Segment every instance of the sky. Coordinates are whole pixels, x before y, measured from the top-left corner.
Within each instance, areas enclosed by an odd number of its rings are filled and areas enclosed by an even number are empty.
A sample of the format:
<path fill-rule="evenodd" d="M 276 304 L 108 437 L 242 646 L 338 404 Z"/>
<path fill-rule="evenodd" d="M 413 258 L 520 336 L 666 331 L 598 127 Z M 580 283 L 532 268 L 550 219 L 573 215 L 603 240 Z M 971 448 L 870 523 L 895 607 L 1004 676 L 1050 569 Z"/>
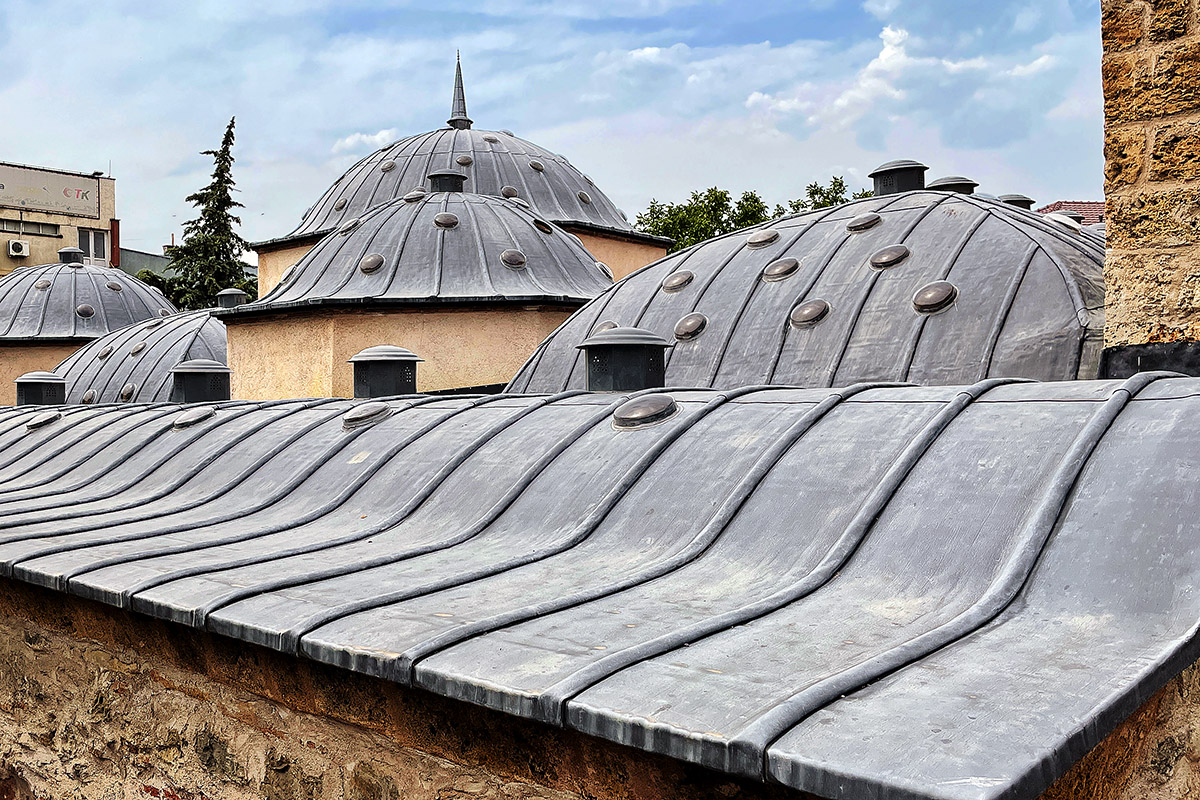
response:
<path fill-rule="evenodd" d="M 115 175 L 123 246 L 158 253 L 195 213 L 183 198 L 206 183 L 213 164 L 198 152 L 217 146 L 229 117 L 237 116 L 236 171 L 245 237 L 252 241 L 287 235 L 301 215 L 348 166 L 384 143 L 443 126 L 450 112 L 455 50 L 461 50 L 469 114 L 478 128 L 503 129 L 566 156 L 633 218 L 650 200 L 679 201 L 696 189 L 756 190 L 773 204 L 801 195 L 807 183 L 841 174 L 854 188 L 869 187 L 868 172 L 886 160 L 911 157 L 931 166 L 927 178 L 965 174 L 993 194 L 1021 192 L 1039 201 L 1103 199 L 1101 53 L 1098 0 L 487 0 L 373 0 L 196 0 L 192 2 L 7 0 L 0 4 L 0 160 L 86 172 L 99 169 Z"/>

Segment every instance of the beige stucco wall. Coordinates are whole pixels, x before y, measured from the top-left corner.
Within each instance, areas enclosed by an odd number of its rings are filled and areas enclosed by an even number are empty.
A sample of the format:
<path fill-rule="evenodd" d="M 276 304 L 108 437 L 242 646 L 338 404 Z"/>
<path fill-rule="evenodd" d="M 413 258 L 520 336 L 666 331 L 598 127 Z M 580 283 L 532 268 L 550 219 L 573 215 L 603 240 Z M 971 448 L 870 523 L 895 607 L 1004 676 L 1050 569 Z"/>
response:
<path fill-rule="evenodd" d="M 299 397 L 353 396 L 353 377 L 348 358 L 371 345 L 392 344 L 408 348 L 426 360 L 418 366 L 418 390 L 430 391 L 507 382 L 548 334 L 569 316 L 569 309 L 540 307 L 482 308 L 371 311 L 348 309 L 333 311 L 304 311 L 240 320 L 227 320 L 229 365 L 233 373 L 231 389 L 234 399 L 263 400 Z"/>
<path fill-rule="evenodd" d="M 612 271 L 615 279 L 620 280 L 636 270 L 665 256 L 667 251 L 665 247 L 632 242 L 619 239 L 599 236 L 592 233 L 572 230 L 596 259 L 608 265 Z"/>
<path fill-rule="evenodd" d="M 19 376 L 32 371 L 51 371 L 81 345 L 77 344 L 18 344 L 0 343 L 0 405 L 13 405 L 16 401 L 16 389 L 14 381 Z"/>
<path fill-rule="evenodd" d="M 0 219 L 17 220 L 55 224 L 60 226 L 59 236 L 48 236 L 0 231 L 0 275 L 7 274 L 20 266 L 31 266 L 58 262 L 58 249 L 78 245 L 78 228 L 83 228 L 109 231 L 116 213 L 115 192 L 115 180 L 111 178 L 100 178 L 100 218 L 96 219 L 36 211 L 21 210 L 12 208 L 0 208 Z M 11 238 L 30 242 L 31 255 L 26 258 L 8 258 L 8 242 Z M 110 240 L 110 259 L 112 245 Z"/>
<path fill-rule="evenodd" d="M 285 270 L 295 264 L 315 246 L 315 241 L 278 249 L 265 248 L 258 251 L 258 269 L 259 297 L 263 296 L 278 284 Z"/>

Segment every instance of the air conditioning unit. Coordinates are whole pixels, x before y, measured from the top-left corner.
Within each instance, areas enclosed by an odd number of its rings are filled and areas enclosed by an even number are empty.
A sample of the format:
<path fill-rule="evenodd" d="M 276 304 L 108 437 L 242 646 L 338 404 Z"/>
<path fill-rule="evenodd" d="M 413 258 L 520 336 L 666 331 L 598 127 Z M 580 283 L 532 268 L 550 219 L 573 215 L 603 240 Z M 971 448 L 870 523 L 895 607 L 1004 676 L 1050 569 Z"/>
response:
<path fill-rule="evenodd" d="M 9 240 L 8 245 L 8 256 L 14 258 L 23 258 L 30 256 L 30 245 L 29 241 L 23 240 Z"/>

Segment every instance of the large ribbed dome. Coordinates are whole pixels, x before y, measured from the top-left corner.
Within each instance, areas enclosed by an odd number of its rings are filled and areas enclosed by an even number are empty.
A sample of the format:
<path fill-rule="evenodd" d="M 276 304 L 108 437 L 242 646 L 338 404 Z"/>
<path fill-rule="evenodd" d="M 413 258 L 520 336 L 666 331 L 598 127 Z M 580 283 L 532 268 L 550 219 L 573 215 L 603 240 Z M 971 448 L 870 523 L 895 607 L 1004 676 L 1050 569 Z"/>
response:
<path fill-rule="evenodd" d="M 546 340 L 509 386 L 512 391 L 549 392 L 585 386 L 585 362 L 576 347 L 600 326 L 643 327 L 674 342 L 665 371 L 668 385 L 730 387 L 761 383 L 840 387 L 860 381 L 896 380 L 928 384 L 970 383 L 988 375 L 1063 380 L 1097 378 L 1102 340 L 1104 298 L 1102 241 L 1074 225 L 981 197 L 925 190 L 871 198 L 778 220 L 705 242 L 667 257 L 630 276 L 579 311 Z"/>
<path fill-rule="evenodd" d="M 74 261 L 21 268 L 0 279 L 0 339 L 49 340 L 93 339 L 136 322 L 175 313 L 175 308 L 159 293 L 143 282 L 117 269 L 88 265 Z M 62 251 L 64 260 L 78 257 L 82 252 L 73 247 Z"/>
<path fill-rule="evenodd" d="M 336 232 L 329 234 L 284 275 L 278 286 L 259 301 L 223 313 L 241 315 L 295 305 L 336 304 L 490 301 L 570 301 L 580 305 L 613 285 L 610 275 L 573 236 L 526 208 L 521 201 L 461 192 L 428 192 L 419 188 L 405 196 L 344 222 Z"/>
<path fill-rule="evenodd" d="M 67 403 L 165 402 L 170 399 L 172 384 L 171 370 L 180 362 L 196 359 L 209 359 L 226 363 L 226 329 L 224 324 L 211 316 L 208 310 L 198 310 L 140 322 L 112 332 L 82 347 L 55 368 L 55 372 L 66 379 Z"/>
<path fill-rule="evenodd" d="M 563 157 L 505 131 L 475 130 L 467 118 L 460 69 L 457 75 L 454 107 L 449 127 L 404 138 L 369 155 L 353 166 L 305 213 L 301 223 L 286 239 L 330 230 L 380 204 L 422 187 L 428 174 L 445 169 L 459 170 L 467 176 L 466 190 L 473 193 L 519 197 L 527 201 L 541 216 L 558 223 L 581 223 L 632 234 L 632 228 L 614 204 L 590 180 Z"/>

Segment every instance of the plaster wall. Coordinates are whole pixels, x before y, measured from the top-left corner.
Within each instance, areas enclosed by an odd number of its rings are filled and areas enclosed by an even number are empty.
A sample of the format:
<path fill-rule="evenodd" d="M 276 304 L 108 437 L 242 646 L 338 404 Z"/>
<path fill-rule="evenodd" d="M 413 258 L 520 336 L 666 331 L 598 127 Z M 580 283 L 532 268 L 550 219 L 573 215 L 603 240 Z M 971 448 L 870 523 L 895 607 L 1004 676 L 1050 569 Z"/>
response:
<path fill-rule="evenodd" d="M 0 343 L 0 405 L 13 405 L 16 401 L 16 387 L 14 381 L 19 376 L 32 371 L 51 371 L 68 356 L 75 352 L 83 343 L 69 344 Z"/>
<path fill-rule="evenodd" d="M 56 263 L 59 259 L 57 250 L 70 246 L 79 246 L 79 228 L 109 231 L 116 215 L 115 180 L 111 178 L 100 178 L 100 218 L 77 217 L 63 214 L 7 208 L 0 208 L 0 219 L 56 224 L 60 227 L 58 236 L 0 231 L 0 276 L 7 274 L 19 267 Z M 30 257 L 14 258 L 8 257 L 8 242 L 15 239 L 30 242 Z M 110 262 L 114 244 L 109 240 Z"/>
<path fill-rule="evenodd" d="M 1200 23 L 1193 0 L 1103 0 L 1101 5 L 1104 52 L 1102 66 L 1105 99 L 1106 223 L 1108 250 L 1105 272 L 1107 292 L 1105 346 L 1200 340 Z"/>
<path fill-rule="evenodd" d="M 619 239 L 599 236 L 594 233 L 572 230 L 597 260 L 607 264 L 612 271 L 615 280 L 620 280 L 636 270 L 665 256 L 667 252 L 665 247 L 626 241 Z"/>
<path fill-rule="evenodd" d="M 496 307 L 372 311 L 344 308 L 333 311 L 300 311 L 240 320 L 226 318 L 232 395 L 235 399 L 262 400 L 301 397 L 353 397 L 353 372 L 347 359 L 371 345 L 392 344 L 406 347 L 426 360 L 418 366 L 418 391 L 431 391 L 508 382 L 542 340 L 570 315 L 567 309 L 536 307 L 494 308 Z"/>
<path fill-rule="evenodd" d="M 264 248 L 257 251 L 258 257 L 258 269 L 259 297 L 263 296 L 278 284 L 284 272 L 291 266 L 295 264 L 314 247 L 318 239 L 310 242 L 283 247 L 278 249 Z"/>

